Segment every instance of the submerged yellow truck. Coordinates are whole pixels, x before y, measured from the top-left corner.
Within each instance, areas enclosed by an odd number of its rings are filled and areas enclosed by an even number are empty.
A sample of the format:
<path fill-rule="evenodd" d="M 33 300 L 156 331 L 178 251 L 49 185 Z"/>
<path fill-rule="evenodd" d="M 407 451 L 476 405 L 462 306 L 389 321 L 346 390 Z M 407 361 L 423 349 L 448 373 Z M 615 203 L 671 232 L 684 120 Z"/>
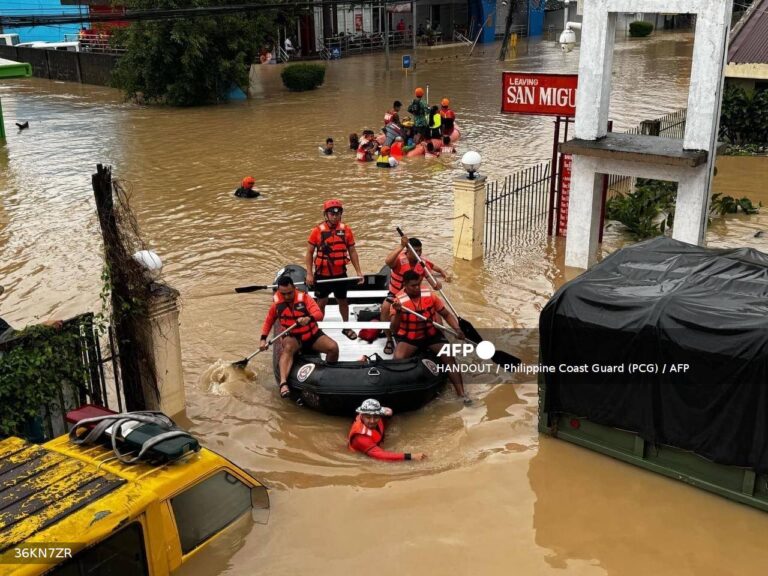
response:
<path fill-rule="evenodd" d="M 269 500 L 266 488 L 250 475 L 223 457 L 198 445 L 174 461 L 155 464 L 144 463 L 126 464 L 104 443 L 88 446 L 74 444 L 67 435 L 41 445 L 34 445 L 13 436 L 0 442 L 0 574 L 73 576 L 82 574 L 99 575 L 162 576 L 174 572 L 245 515 L 251 515 L 256 522 L 264 523 L 269 512 Z"/>

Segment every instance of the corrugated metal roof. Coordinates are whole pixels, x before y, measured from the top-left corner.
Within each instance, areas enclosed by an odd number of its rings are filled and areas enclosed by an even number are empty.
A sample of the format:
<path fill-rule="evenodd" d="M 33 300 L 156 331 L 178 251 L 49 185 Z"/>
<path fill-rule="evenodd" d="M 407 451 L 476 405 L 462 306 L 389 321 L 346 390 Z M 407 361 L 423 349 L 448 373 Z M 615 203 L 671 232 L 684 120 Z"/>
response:
<path fill-rule="evenodd" d="M 15 438 L 9 438 L 0 445 L 0 552 L 23 541 L 38 532 L 43 530 L 124 484 L 125 480 L 112 474 L 97 470 L 91 465 Z"/>
<path fill-rule="evenodd" d="M 728 63 L 745 64 L 768 64 L 768 0 L 757 0 L 743 18 L 730 41 L 728 56 Z"/>

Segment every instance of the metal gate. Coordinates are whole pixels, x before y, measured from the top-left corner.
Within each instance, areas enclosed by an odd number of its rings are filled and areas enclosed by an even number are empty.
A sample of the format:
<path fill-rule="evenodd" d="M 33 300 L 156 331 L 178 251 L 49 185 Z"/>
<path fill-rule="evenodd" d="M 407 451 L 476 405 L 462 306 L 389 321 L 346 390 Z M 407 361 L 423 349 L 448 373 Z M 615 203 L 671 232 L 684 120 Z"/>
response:
<path fill-rule="evenodd" d="M 520 233 L 540 228 L 546 230 L 551 171 L 551 161 L 547 161 L 508 176 L 501 182 L 497 181 L 486 183 L 484 250 L 487 255 L 507 243 Z"/>
<path fill-rule="evenodd" d="M 103 355 L 100 341 L 101 331 L 94 321 L 94 313 L 86 313 L 64 321 L 62 327 L 57 330 L 75 335 L 71 348 L 56 350 L 57 355 L 65 354 L 74 359 L 72 372 L 57 382 L 56 396 L 46 404 L 41 406 L 37 418 L 31 418 L 18 433 L 35 442 L 41 442 L 50 439 L 67 431 L 66 412 L 84 404 L 92 404 L 109 408 L 122 412 L 124 401 L 119 368 L 111 327 L 106 328 L 108 355 Z M 0 355 L 18 346 L 31 346 L 29 339 L 22 333 L 18 336 L 0 344 Z M 41 365 L 39 377 L 45 378 L 46 367 Z"/>

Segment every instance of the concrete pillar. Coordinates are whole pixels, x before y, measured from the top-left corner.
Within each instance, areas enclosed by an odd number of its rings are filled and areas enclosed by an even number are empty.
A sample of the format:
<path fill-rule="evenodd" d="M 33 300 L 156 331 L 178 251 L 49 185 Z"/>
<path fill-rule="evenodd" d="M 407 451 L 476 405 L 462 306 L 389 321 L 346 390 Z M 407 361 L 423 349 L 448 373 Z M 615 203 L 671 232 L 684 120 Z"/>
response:
<path fill-rule="evenodd" d="M 573 159 L 568 215 L 567 236 L 565 262 L 566 266 L 577 267 L 586 269 L 596 262 L 597 256 L 601 209 L 602 185 L 602 176 L 595 172 L 593 159 L 574 154 Z"/>
<path fill-rule="evenodd" d="M 718 129 L 720 102 L 727 52 L 727 43 L 732 5 L 731 0 L 705 0 L 706 8 L 697 15 L 688 102 L 688 108 L 684 140 L 684 149 L 693 150 L 710 150 L 714 156 L 714 144 Z"/>
<path fill-rule="evenodd" d="M 472 260 L 482 257 L 483 253 L 482 245 L 485 225 L 486 176 L 476 176 L 473 180 L 465 177 L 455 179 L 453 184 L 454 198 L 454 221 L 453 252 L 455 257 L 466 260 Z"/>
<path fill-rule="evenodd" d="M 614 38 L 617 14 L 601 10 L 591 2 L 586 2 L 584 9 L 584 18 L 581 37 L 581 56 L 579 70 L 579 83 L 576 98 L 575 137 L 579 139 L 595 140 L 604 136 L 607 132 L 611 87 Z"/>
<path fill-rule="evenodd" d="M 159 410 L 170 416 L 177 414 L 185 409 L 185 395 L 183 371 L 182 367 L 179 322 L 178 291 L 161 284 L 152 284 L 146 328 L 152 345 L 159 393 L 159 401 L 154 394 L 145 390 L 145 396 L 147 400 L 147 410 Z"/>
<path fill-rule="evenodd" d="M 709 163 L 694 170 L 688 171 L 678 182 L 678 187 L 675 211 L 675 216 L 672 233 L 674 239 L 701 246 L 705 245 L 705 239 L 710 196 L 708 192 L 709 188 L 710 172 Z"/>

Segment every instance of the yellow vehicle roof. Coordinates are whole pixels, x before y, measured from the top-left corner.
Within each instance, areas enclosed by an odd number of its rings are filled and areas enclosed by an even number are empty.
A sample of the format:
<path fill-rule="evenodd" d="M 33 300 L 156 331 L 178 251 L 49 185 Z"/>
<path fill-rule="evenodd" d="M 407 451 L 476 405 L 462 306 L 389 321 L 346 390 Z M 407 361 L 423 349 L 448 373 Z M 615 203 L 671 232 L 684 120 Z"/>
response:
<path fill-rule="evenodd" d="M 119 526 L 137 517 L 154 501 L 164 500 L 223 466 L 241 471 L 221 456 L 204 448 L 181 461 L 157 466 L 144 464 L 126 465 L 117 460 L 112 451 L 100 446 L 82 447 L 70 444 L 66 434 L 41 446 L 13 437 L 0 442 L 0 565 L 4 563 L 2 559 L 21 543 L 80 543 L 78 548 L 100 541 Z M 40 569 L 28 564 L 11 565 L 11 574 L 36 573 Z M 248 475 L 254 485 L 260 484 Z"/>

